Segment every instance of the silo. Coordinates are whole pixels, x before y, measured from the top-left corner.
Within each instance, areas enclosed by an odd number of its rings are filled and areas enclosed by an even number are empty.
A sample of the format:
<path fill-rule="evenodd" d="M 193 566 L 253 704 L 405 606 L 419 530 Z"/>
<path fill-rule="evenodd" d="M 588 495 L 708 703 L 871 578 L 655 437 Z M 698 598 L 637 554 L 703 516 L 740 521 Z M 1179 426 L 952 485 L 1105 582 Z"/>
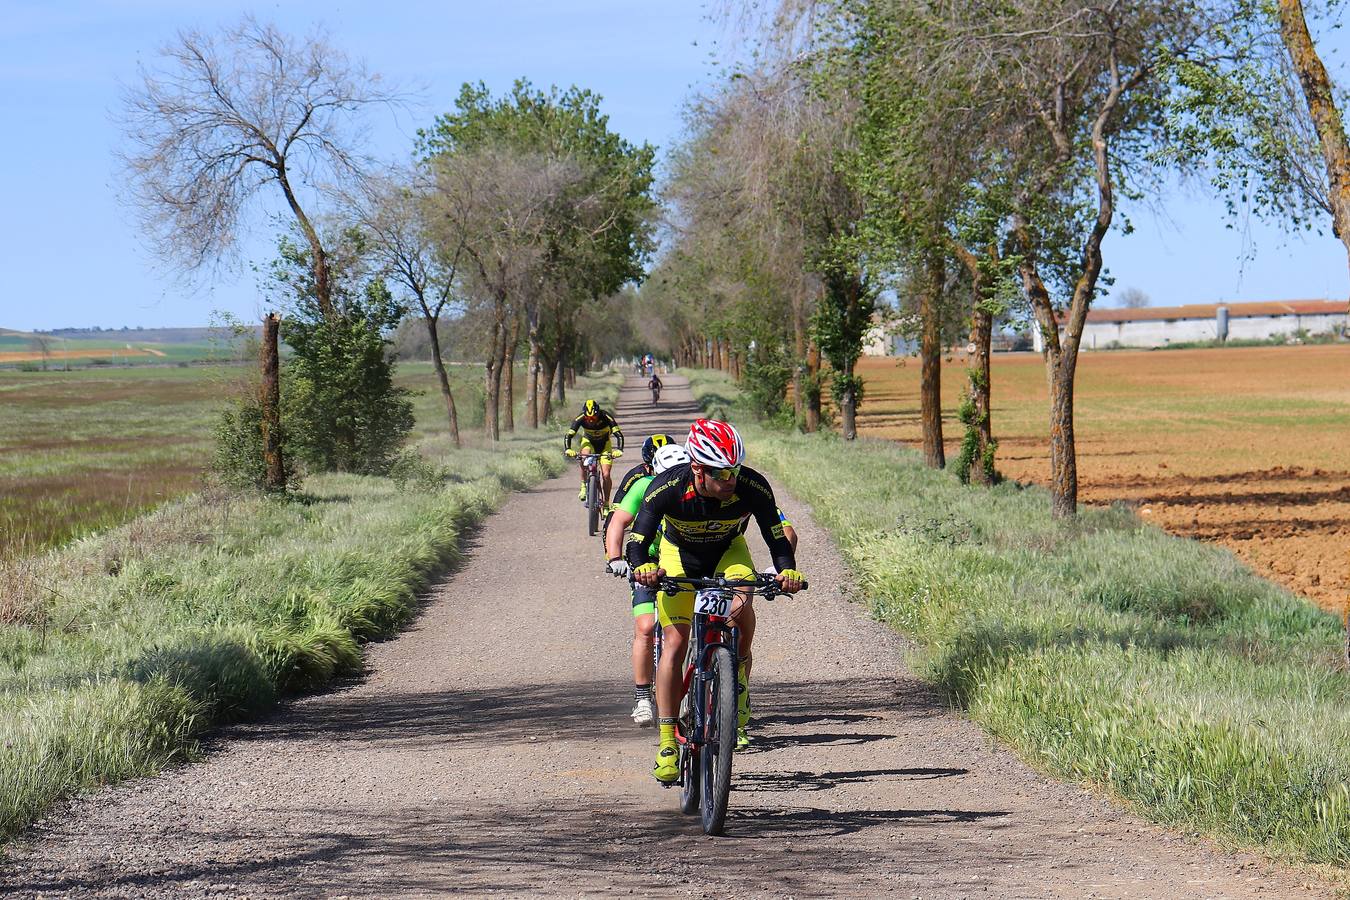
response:
<path fill-rule="evenodd" d="M 1218 341 L 1225 342 L 1228 336 L 1229 324 L 1229 308 L 1225 305 L 1219 305 L 1216 310 L 1216 336 Z"/>

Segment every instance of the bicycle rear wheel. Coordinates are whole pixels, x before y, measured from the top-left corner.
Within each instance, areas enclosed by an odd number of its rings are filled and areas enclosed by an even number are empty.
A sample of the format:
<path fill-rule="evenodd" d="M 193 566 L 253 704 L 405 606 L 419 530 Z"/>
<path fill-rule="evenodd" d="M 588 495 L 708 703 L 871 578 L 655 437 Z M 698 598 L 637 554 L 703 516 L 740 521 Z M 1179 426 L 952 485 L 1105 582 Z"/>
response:
<path fill-rule="evenodd" d="M 717 646 L 712 653 L 709 678 L 701 698 L 708 715 L 705 739 L 700 754 L 702 789 L 702 818 L 705 834 L 721 835 L 728 806 L 733 755 L 737 725 L 737 686 L 735 669 L 729 648 Z"/>
<path fill-rule="evenodd" d="M 599 529 L 600 509 L 602 500 L 599 479 L 598 475 L 592 474 L 588 481 L 587 502 L 588 534 L 592 536 L 596 535 Z"/>

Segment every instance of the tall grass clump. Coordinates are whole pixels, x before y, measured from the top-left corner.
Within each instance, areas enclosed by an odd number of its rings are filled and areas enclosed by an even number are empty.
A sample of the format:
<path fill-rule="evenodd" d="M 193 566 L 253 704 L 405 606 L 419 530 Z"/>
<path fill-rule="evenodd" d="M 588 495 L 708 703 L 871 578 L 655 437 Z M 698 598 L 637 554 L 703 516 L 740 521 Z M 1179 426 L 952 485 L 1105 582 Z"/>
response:
<path fill-rule="evenodd" d="M 1343 664 L 1340 620 L 1253 574 L 1224 550 L 1168 535 L 1121 508 L 1083 508 L 1076 522 L 1053 522 L 1047 492 L 1013 483 L 974 489 L 924 465 L 920 455 L 889 442 L 862 440 L 846 444 L 829 435 L 788 434 L 744 427 L 750 461 L 790 488 L 841 547 L 875 615 L 915 639 L 915 668 L 989 730 L 1045 771 L 1107 790 L 1151 818 L 1302 862 L 1350 864 L 1350 675 Z"/>
<path fill-rule="evenodd" d="M 17 581 L 0 593 L 0 835 L 13 836 L 60 796 L 149 772 L 194 753 L 194 740 L 206 727 L 257 713 L 286 692 L 313 690 L 362 667 L 361 643 L 393 633 L 414 614 L 419 593 L 461 557 L 463 533 L 487 516 L 509 493 L 561 472 L 563 463 L 557 433 L 541 430 L 509 437 L 494 446 L 449 450 L 447 441 L 432 436 L 403 465 L 416 473 L 410 480 L 333 472 L 308 477 L 304 492 L 284 501 L 230 492 L 190 495 L 118 528 L 3 569 Z M 586 382 L 602 398 L 616 395 L 615 377 Z"/>

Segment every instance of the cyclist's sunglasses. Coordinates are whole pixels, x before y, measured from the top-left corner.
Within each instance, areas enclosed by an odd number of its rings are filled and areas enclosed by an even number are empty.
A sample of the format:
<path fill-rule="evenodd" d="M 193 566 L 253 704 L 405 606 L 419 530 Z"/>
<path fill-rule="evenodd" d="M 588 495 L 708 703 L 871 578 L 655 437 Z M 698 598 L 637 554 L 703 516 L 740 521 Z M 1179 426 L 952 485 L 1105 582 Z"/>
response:
<path fill-rule="evenodd" d="M 737 465 L 729 468 L 722 468 L 716 469 L 705 467 L 702 470 L 706 476 L 710 477 L 717 481 L 722 482 L 730 481 L 738 476 L 741 466 Z"/>

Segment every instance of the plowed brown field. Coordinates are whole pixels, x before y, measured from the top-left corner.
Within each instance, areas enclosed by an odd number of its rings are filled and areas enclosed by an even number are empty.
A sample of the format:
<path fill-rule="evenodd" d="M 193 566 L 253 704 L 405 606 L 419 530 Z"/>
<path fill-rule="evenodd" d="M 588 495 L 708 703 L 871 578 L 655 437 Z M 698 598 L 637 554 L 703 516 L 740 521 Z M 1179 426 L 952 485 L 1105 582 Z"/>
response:
<path fill-rule="evenodd" d="M 1080 358 L 1075 407 L 1081 501 L 1091 503 L 1126 502 L 1169 532 L 1226 546 L 1262 574 L 1329 609 L 1342 610 L 1350 590 L 1350 345 L 1086 353 Z M 993 428 L 999 441 L 998 468 L 1008 477 L 1041 483 L 1048 481 L 1048 393 L 1041 358 L 1032 354 L 998 354 L 993 363 Z M 859 424 L 861 433 L 916 443 L 920 439 L 917 360 L 869 358 L 859 364 L 867 387 Z M 962 429 L 954 414 L 965 380 L 963 357 L 950 358 L 943 371 L 944 433 L 949 461 L 957 454 Z"/>

